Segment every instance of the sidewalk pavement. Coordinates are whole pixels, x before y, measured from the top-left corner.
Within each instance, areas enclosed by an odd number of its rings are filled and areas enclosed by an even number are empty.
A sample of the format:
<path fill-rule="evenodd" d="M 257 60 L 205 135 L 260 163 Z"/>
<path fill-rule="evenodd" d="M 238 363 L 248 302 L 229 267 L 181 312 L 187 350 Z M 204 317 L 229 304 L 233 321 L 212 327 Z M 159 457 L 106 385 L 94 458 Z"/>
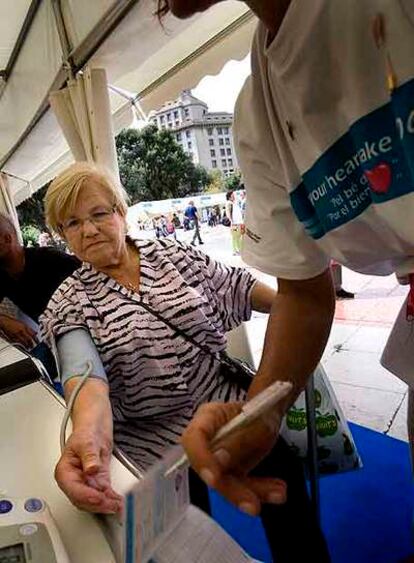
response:
<path fill-rule="evenodd" d="M 408 291 L 407 287 L 400 286 L 394 276 L 383 277 L 362 275 L 343 268 L 343 288 L 356 294 L 354 300 L 337 301 L 335 320 L 322 362 L 346 416 L 351 421 L 380 432 L 407 441 L 406 417 L 407 411 L 407 386 L 381 366 L 379 362 L 381 353 L 398 312 L 403 303 Z M 234 265 L 243 265 L 241 258 L 231 256 L 229 243 L 223 244 L 222 237 L 227 235 L 225 227 L 218 227 L 210 232 L 205 231 L 205 245 L 201 248 L 215 258 Z M 254 313 L 251 321 L 246 325 L 249 341 L 256 364 L 260 361 L 267 321 L 265 315 Z M 275 285 L 274 279 L 259 272 L 251 270 L 257 277 L 270 285 Z"/>

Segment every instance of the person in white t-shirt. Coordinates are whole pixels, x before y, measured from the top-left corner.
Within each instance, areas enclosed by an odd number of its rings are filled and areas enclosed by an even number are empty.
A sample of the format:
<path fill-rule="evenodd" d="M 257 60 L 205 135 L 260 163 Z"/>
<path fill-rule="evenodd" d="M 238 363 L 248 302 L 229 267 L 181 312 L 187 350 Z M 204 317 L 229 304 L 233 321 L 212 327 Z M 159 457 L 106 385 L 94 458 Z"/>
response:
<path fill-rule="evenodd" d="M 260 20 L 252 48 L 252 73 L 239 96 L 234 121 L 235 143 L 247 193 L 246 232 L 242 256 L 247 263 L 278 278 L 278 293 L 268 326 L 264 351 L 258 372 L 249 392 L 250 398 L 279 378 L 294 381 L 295 390 L 280 408 L 274 427 L 302 388 L 322 355 L 332 324 L 335 300 L 329 265 L 331 258 L 358 272 L 380 275 L 395 273 L 402 279 L 412 281 L 407 314 L 414 316 L 414 2 L 410 0 L 389 1 L 377 0 L 314 0 L 307 2 L 284 0 L 245 0 Z M 203 408 L 190 425 L 183 442 L 192 464 L 204 479 L 236 504 L 249 503 L 257 512 L 271 485 L 247 478 L 248 473 L 270 446 L 273 435 L 265 421 L 243 431 L 241 438 L 222 445 L 227 463 L 220 463 L 208 447 L 213 435 L 234 413 L 229 405 L 212 405 Z M 168 0 L 168 8 L 180 18 L 215 4 L 216 0 Z"/>
<path fill-rule="evenodd" d="M 236 199 L 234 190 L 229 190 L 226 194 L 226 214 L 230 221 L 230 228 L 232 244 L 233 255 L 240 255 L 241 249 L 242 237 L 243 219 L 241 209 L 237 200 Z"/>

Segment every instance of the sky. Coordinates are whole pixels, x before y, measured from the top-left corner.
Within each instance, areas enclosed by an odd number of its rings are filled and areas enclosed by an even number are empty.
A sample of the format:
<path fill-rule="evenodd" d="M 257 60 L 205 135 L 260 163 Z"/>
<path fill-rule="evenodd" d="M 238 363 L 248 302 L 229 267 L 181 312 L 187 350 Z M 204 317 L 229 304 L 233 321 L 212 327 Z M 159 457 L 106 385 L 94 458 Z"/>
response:
<path fill-rule="evenodd" d="M 218 75 L 214 76 L 207 76 L 203 78 L 196 88 L 192 88 L 193 95 L 207 103 L 210 111 L 225 111 L 233 113 L 235 102 L 245 80 L 250 73 L 250 55 L 241 61 L 229 61 Z"/>

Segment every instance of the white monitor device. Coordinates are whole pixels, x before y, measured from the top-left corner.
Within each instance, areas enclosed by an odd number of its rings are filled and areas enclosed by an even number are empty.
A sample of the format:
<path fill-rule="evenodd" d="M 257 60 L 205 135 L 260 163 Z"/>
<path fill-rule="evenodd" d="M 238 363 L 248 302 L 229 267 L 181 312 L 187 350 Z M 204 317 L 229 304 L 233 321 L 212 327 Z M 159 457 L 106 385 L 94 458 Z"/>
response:
<path fill-rule="evenodd" d="M 55 523 L 45 501 L 38 498 L 33 497 L 24 499 L 8 498 L 0 498 L 0 563 L 70 563 L 66 550 L 61 539 Z"/>

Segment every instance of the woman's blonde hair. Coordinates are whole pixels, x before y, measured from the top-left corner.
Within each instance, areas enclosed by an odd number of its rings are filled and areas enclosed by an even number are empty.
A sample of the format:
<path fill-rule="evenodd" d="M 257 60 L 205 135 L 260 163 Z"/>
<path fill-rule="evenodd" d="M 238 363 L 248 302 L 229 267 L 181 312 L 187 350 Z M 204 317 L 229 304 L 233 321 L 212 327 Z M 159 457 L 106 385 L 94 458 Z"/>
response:
<path fill-rule="evenodd" d="M 92 181 L 102 187 L 102 189 L 108 193 L 112 200 L 112 204 L 120 215 L 125 217 L 128 209 L 126 192 L 115 180 L 106 168 L 97 164 L 88 162 L 76 162 L 70 166 L 55 178 L 50 185 L 46 193 L 44 200 L 45 206 L 46 222 L 52 230 L 62 235 L 62 220 L 73 211 L 78 197 L 85 183 Z"/>

